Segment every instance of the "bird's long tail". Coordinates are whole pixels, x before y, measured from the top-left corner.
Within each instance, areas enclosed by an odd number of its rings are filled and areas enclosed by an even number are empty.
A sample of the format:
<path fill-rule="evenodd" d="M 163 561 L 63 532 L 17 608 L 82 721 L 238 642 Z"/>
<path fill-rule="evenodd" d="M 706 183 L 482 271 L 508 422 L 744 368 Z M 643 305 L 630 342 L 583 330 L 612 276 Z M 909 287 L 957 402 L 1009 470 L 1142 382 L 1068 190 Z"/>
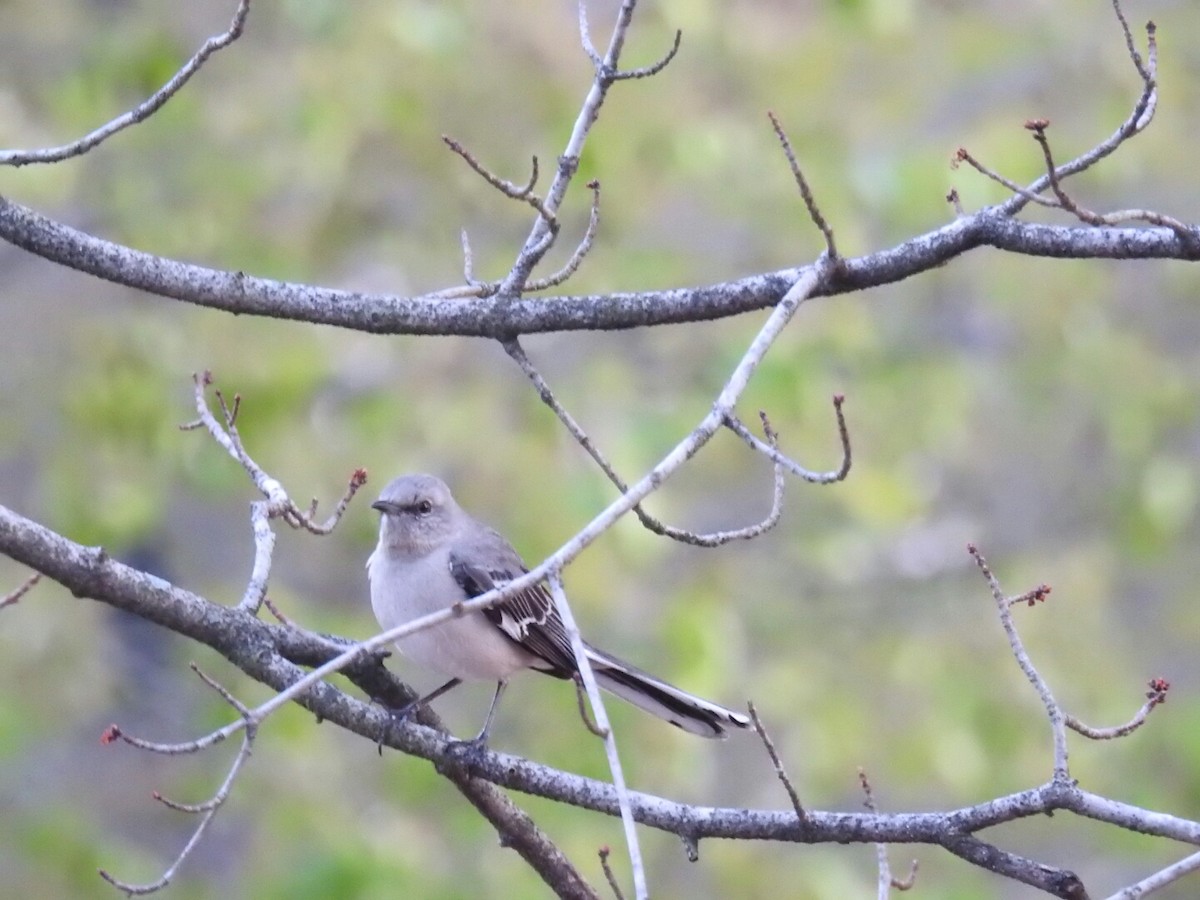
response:
<path fill-rule="evenodd" d="M 688 693 L 634 666 L 593 647 L 584 644 L 599 685 L 624 700 L 693 734 L 709 738 L 726 738 L 726 725 L 745 729 L 751 724 L 748 717 Z"/>

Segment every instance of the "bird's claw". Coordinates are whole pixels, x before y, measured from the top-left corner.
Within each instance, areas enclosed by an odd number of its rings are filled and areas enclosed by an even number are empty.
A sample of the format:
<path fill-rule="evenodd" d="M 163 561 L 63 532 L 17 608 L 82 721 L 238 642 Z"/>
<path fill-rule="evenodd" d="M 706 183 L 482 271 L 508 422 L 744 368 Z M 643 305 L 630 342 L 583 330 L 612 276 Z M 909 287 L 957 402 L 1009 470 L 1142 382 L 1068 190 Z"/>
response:
<path fill-rule="evenodd" d="M 415 701 L 400 707 L 393 707 L 380 702 L 380 704 L 388 715 L 388 722 L 385 727 L 383 737 L 377 744 L 377 751 L 381 757 L 384 744 L 390 742 L 394 729 L 403 726 L 407 720 L 421 705 L 419 701 Z"/>
<path fill-rule="evenodd" d="M 452 761 L 469 769 L 479 767 L 488 751 L 485 735 L 468 740 L 453 740 L 446 743 L 444 753 L 448 761 Z"/>

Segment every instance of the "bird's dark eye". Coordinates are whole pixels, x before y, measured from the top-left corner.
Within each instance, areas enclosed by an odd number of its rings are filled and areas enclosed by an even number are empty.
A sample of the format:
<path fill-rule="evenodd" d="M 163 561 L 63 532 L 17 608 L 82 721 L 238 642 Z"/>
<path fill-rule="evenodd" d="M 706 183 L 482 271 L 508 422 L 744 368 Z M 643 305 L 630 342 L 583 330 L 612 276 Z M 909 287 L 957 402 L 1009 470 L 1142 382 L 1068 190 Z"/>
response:
<path fill-rule="evenodd" d="M 429 514 L 432 510 L 433 506 L 431 500 L 425 499 L 418 502 L 417 506 L 417 510 L 421 515 Z"/>

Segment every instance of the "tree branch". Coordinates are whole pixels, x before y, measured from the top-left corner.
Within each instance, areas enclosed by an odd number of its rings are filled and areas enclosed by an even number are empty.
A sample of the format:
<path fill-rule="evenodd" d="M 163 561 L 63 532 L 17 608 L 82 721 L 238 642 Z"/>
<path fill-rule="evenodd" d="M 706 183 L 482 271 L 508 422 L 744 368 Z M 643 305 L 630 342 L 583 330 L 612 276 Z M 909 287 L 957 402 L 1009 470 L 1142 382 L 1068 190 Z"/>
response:
<path fill-rule="evenodd" d="M 52 262 L 153 294 L 231 313 L 331 325 L 369 333 L 490 337 L 500 340 L 523 334 L 586 330 L 614 330 L 720 319 L 775 306 L 805 269 L 789 268 L 701 287 L 599 295 L 549 296 L 529 299 L 408 297 L 345 291 L 271 280 L 167 259 L 104 240 L 55 221 L 0 196 L 0 238 Z M 973 249 L 985 246 L 1031 256 L 1083 259 L 1169 259 L 1200 261 L 1200 227 L 1189 226 L 1194 240 L 1184 240 L 1169 228 L 1099 228 L 1047 225 L 1018 221 L 992 206 L 891 248 L 860 257 L 840 258 L 837 274 L 819 283 L 813 296 L 822 297 L 851 293 L 896 282 L 929 271 Z"/>

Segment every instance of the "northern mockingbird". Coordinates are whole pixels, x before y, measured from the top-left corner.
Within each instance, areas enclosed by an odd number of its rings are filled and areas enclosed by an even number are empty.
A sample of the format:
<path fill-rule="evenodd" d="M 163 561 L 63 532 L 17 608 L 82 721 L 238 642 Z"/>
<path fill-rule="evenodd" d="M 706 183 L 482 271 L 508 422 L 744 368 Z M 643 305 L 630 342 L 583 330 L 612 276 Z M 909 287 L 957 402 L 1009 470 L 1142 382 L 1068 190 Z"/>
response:
<path fill-rule="evenodd" d="M 476 597 L 529 571 L 506 538 L 460 509 L 444 482 L 432 475 L 412 474 L 392 480 L 372 507 L 382 513 L 379 542 L 367 562 L 373 610 L 385 630 Z M 497 687 L 483 727 L 473 743 L 484 745 L 501 695 L 510 676 L 525 668 L 565 679 L 577 677 L 578 668 L 566 630 L 549 592 L 540 583 L 493 607 L 454 618 L 395 641 L 400 653 L 451 678 L 408 709 L 424 705 L 465 680 L 495 680 Z M 599 685 L 623 699 L 691 733 L 712 738 L 725 737 L 725 726 L 749 727 L 748 717 L 694 696 L 585 643 L 586 652 Z"/>

